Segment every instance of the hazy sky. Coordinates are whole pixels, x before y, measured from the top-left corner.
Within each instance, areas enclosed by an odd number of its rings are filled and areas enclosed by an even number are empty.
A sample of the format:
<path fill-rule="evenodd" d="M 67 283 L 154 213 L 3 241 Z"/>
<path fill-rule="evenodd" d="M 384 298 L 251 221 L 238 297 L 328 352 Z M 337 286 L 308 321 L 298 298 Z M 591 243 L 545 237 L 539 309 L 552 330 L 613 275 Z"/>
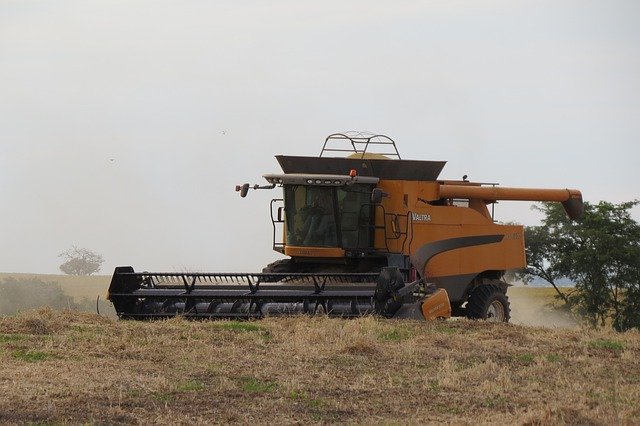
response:
<path fill-rule="evenodd" d="M 277 191 L 256 191 L 243 200 L 233 190 L 235 183 L 259 183 L 263 173 L 280 172 L 274 154 L 317 155 L 325 136 L 336 131 L 363 130 L 388 134 L 395 139 L 403 158 L 448 160 L 441 177 L 499 182 L 504 186 L 577 188 L 589 202 L 640 199 L 640 1 L 319 1 L 52 1 L 0 0 L 0 235 L 0 271 L 55 273 L 61 260 L 56 256 L 73 244 L 96 251 L 107 258 L 102 273 L 110 274 L 116 265 L 130 265 L 140 270 L 255 271 L 279 256 L 272 251 L 268 203 Z M 505 202 L 496 207 L 499 220 L 536 224 L 539 219 L 528 203 Z"/>

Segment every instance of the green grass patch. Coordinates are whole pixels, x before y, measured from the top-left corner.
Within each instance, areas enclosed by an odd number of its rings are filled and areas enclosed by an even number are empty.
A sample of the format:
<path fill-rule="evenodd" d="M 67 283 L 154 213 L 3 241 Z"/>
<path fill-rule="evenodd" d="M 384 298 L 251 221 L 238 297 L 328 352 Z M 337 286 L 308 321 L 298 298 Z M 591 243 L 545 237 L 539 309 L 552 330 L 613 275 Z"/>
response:
<path fill-rule="evenodd" d="M 27 362 L 36 362 L 45 361 L 49 359 L 53 358 L 53 355 L 49 353 L 41 351 L 21 349 L 19 349 L 12 352 L 12 357 L 19 360 Z"/>
<path fill-rule="evenodd" d="M 21 334 L 0 334 L 0 344 L 4 343 L 8 343 L 21 341 L 25 339 L 25 336 Z"/>
<path fill-rule="evenodd" d="M 604 349 L 614 351 L 624 351 L 625 347 L 624 343 L 616 340 L 600 339 L 595 340 L 591 341 L 587 344 L 590 348 L 599 349 Z"/>
<path fill-rule="evenodd" d="M 411 337 L 411 332 L 407 328 L 401 327 L 398 327 L 378 333 L 378 340 L 384 342 L 392 342 L 401 341 L 407 339 Z"/>
<path fill-rule="evenodd" d="M 245 392 L 256 393 L 270 393 L 274 391 L 278 386 L 276 382 L 270 381 L 264 381 L 254 377 L 247 376 L 239 377 L 239 380 L 241 387 Z"/>
<path fill-rule="evenodd" d="M 434 330 L 439 333 L 449 335 L 458 333 L 458 329 L 445 325 L 439 325 L 434 327 Z"/>
<path fill-rule="evenodd" d="M 308 396 L 305 391 L 294 390 L 289 393 L 289 395 L 290 399 L 295 400 L 304 400 L 308 399 Z"/>
<path fill-rule="evenodd" d="M 319 408 L 323 406 L 324 405 L 324 401 L 320 398 L 311 398 L 313 399 L 308 399 L 307 404 L 309 407 L 314 408 Z"/>
<path fill-rule="evenodd" d="M 252 322 L 231 321 L 225 322 L 220 324 L 220 328 L 236 332 L 262 332 L 267 333 L 267 330 L 260 326 Z"/>
<path fill-rule="evenodd" d="M 143 392 L 141 390 L 137 389 L 129 389 L 125 391 L 125 395 L 128 397 L 133 398 L 138 398 L 142 396 L 143 394 Z"/>
<path fill-rule="evenodd" d="M 515 356 L 515 360 L 519 363 L 527 366 L 533 364 L 535 360 L 535 356 L 533 354 L 525 353 L 527 354 L 522 354 Z"/>
<path fill-rule="evenodd" d="M 181 383 L 177 386 L 176 391 L 181 392 L 192 392 L 199 391 L 204 389 L 204 385 L 202 381 L 198 380 L 188 380 L 188 381 Z"/>
<path fill-rule="evenodd" d="M 324 401 L 320 398 L 310 398 L 306 392 L 302 391 L 295 390 L 290 392 L 289 396 L 292 400 L 301 401 L 305 403 L 309 408 L 318 408 L 324 405 Z"/>
<path fill-rule="evenodd" d="M 153 394 L 153 398 L 158 401 L 162 402 L 166 402 L 164 403 L 171 401 L 173 397 L 170 393 L 162 392 L 157 392 Z"/>
<path fill-rule="evenodd" d="M 560 355 L 554 354 L 549 354 L 545 357 L 548 362 L 554 363 L 558 363 L 563 361 L 563 359 Z"/>
<path fill-rule="evenodd" d="M 263 330 L 260 326 L 254 323 L 246 322 L 233 321 L 231 322 L 221 324 L 221 328 L 237 332 L 257 332 Z"/>

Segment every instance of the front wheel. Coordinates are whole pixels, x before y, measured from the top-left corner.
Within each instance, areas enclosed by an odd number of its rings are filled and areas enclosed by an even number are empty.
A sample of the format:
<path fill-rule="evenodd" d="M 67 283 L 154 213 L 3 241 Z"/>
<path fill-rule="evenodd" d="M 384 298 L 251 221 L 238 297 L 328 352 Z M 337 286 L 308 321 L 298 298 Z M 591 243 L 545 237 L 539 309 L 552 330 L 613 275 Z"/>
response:
<path fill-rule="evenodd" d="M 505 291 L 500 286 L 493 284 L 485 284 L 477 287 L 470 294 L 466 309 L 468 318 L 473 319 L 481 319 L 493 322 L 508 322 L 510 317 L 510 305 Z"/>

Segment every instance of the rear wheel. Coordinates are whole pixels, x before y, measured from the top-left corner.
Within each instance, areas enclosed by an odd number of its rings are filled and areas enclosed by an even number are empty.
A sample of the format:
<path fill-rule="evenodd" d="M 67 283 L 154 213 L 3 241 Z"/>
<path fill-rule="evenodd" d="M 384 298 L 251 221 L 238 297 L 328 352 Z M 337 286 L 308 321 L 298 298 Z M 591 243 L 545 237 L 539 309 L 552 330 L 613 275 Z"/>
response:
<path fill-rule="evenodd" d="M 499 285 L 493 284 L 485 284 L 477 286 L 471 293 L 466 308 L 468 318 L 475 319 L 481 319 L 493 322 L 508 322 L 510 317 L 510 308 L 508 298 L 505 291 Z"/>

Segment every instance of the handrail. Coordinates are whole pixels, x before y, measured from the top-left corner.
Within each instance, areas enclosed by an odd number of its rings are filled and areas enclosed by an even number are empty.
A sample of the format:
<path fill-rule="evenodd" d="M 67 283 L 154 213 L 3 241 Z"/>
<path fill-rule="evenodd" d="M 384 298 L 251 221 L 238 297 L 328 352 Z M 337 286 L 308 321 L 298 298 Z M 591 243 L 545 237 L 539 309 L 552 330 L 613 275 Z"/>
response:
<path fill-rule="evenodd" d="M 365 154 L 370 153 L 386 156 L 397 157 L 397 159 L 402 159 L 399 153 L 394 140 L 385 135 L 373 134 L 362 132 L 346 132 L 349 134 L 343 133 L 335 133 L 327 136 L 320 154 L 321 158 L 326 152 L 349 152 L 355 154 L 360 154 L 360 158 L 365 158 Z M 370 152 L 369 149 L 371 145 L 386 145 L 390 147 L 392 152 Z M 347 145 L 348 149 L 343 147 L 339 148 L 327 146 L 330 141 L 337 142 L 341 142 Z"/>

